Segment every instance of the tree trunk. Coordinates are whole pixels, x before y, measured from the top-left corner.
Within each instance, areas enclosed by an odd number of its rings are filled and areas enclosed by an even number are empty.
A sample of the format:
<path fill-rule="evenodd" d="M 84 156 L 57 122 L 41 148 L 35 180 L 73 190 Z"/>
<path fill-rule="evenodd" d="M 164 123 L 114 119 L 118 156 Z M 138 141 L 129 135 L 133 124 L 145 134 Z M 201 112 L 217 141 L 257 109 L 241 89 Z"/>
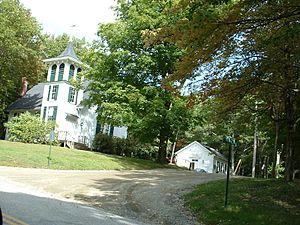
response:
<path fill-rule="evenodd" d="M 167 138 L 163 131 L 161 131 L 160 134 L 159 139 L 159 143 L 158 158 L 158 162 L 162 164 L 164 164 L 168 161 L 166 160 L 167 152 Z"/>
<path fill-rule="evenodd" d="M 293 181 L 294 179 L 294 146 L 295 148 L 294 141 L 295 130 L 294 127 L 294 112 L 292 94 L 291 92 L 287 93 L 287 98 L 285 106 L 287 123 L 287 138 L 286 151 L 285 170 L 285 179 L 288 181 Z"/>
<path fill-rule="evenodd" d="M 276 168 L 277 166 L 277 151 L 278 153 L 277 149 L 278 143 L 279 127 L 279 122 L 277 121 L 275 121 L 275 139 L 274 148 L 272 168 L 272 177 L 275 178 L 276 178 L 277 174 Z"/>
<path fill-rule="evenodd" d="M 235 152 L 234 145 L 232 146 L 231 157 L 231 170 L 233 174 L 234 175 L 235 175 L 234 172 L 235 171 L 234 164 L 234 158 Z"/>
<path fill-rule="evenodd" d="M 257 136 L 257 113 L 256 115 L 257 111 L 257 102 L 254 104 L 256 104 L 255 107 L 255 120 L 254 124 L 255 122 L 254 138 L 253 156 L 252 167 L 252 178 L 255 178 L 255 173 L 256 161 L 257 145 L 258 145 L 257 140 L 258 136 L 257 138 L 258 134 Z"/>

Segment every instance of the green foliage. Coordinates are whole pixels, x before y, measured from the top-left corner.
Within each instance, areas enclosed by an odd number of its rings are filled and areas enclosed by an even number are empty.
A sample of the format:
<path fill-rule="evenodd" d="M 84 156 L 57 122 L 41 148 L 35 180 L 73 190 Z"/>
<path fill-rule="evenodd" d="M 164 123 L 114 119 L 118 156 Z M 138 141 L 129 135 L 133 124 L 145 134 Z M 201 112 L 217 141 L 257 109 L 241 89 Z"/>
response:
<path fill-rule="evenodd" d="M 218 103 L 223 114 L 242 108 L 246 105 L 250 108 L 258 100 L 263 112 L 274 120 L 284 120 L 286 125 L 284 132 L 286 142 L 284 153 L 285 153 L 286 179 L 293 180 L 294 165 L 300 169 L 298 161 L 300 153 L 295 146 L 299 136 L 296 132 L 297 122 L 300 115 L 299 107 L 300 97 L 299 93 L 300 79 L 299 73 L 300 45 L 299 38 L 300 32 L 299 17 L 300 19 L 299 1 L 295 0 L 273 1 L 199 1 L 182 0 L 165 12 L 173 18 L 167 25 L 148 31 L 144 38 L 150 43 L 159 40 L 173 43 L 185 48 L 184 55 L 180 61 L 176 70 L 169 80 L 185 80 L 189 78 L 198 77 L 197 82 L 199 83 L 197 91 L 203 96 L 211 96 Z M 269 123 L 264 123 L 269 125 L 273 121 L 269 118 Z M 272 135 L 269 130 L 268 136 Z"/>
<path fill-rule="evenodd" d="M 107 123 L 119 126 L 126 125 L 130 134 L 137 139 L 144 143 L 149 143 L 159 146 L 159 151 L 158 160 L 164 163 L 166 154 L 166 144 L 169 139 L 174 139 L 178 129 L 184 130 L 188 129 L 192 115 L 190 108 L 187 107 L 188 99 L 180 95 L 179 91 L 174 92 L 174 89 L 181 84 L 175 83 L 163 84 L 163 80 L 169 76 L 175 69 L 176 62 L 178 61 L 184 50 L 179 48 L 175 45 L 164 42 L 158 42 L 145 45 L 143 35 L 143 30 L 157 28 L 167 21 L 168 17 L 161 13 L 173 1 L 152 1 L 139 0 L 135 1 L 119 1 L 116 10 L 118 17 L 117 23 L 100 24 L 98 34 L 101 40 L 94 43 L 90 51 L 88 56 L 90 68 L 86 74 L 91 81 L 88 88 L 90 94 L 90 98 L 86 104 L 98 106 L 99 119 L 102 124 Z"/>
<path fill-rule="evenodd" d="M 39 25 L 31 15 L 31 13 L 22 6 L 18 0 L 2 0 L 0 3 L 0 60 L 0 81 L 1 85 L 0 92 L 0 137 L 3 133 L 3 123 L 7 120 L 5 110 L 8 105 L 17 99 L 21 88 L 22 77 L 26 77 L 29 82 L 30 86 L 35 84 L 42 79 L 41 75 L 44 68 L 42 61 L 42 50 L 41 29 Z"/>
<path fill-rule="evenodd" d="M 58 36 L 51 35 L 46 33 L 43 37 L 43 48 L 44 58 L 54 58 L 56 57 L 63 52 L 66 47 L 68 42 L 70 41 L 70 37 L 66 34 L 65 34 Z M 84 55 L 87 50 L 87 44 L 84 38 L 82 39 L 73 38 L 72 41 L 74 48 L 79 59 L 83 60 L 84 59 Z"/>
<path fill-rule="evenodd" d="M 186 195 L 185 198 L 186 203 L 197 216 L 199 221 L 203 224 L 212 225 L 212 224 L 233 225 L 253 225 L 270 224 L 279 225 L 284 224 L 295 225 L 299 223 L 300 205 L 299 201 L 300 195 L 300 185 L 299 181 L 292 183 L 287 183 L 282 180 L 236 179 L 232 179 L 229 184 L 228 207 L 224 209 L 224 191 L 226 183 L 224 180 L 200 185 L 192 192 Z"/>
<path fill-rule="evenodd" d="M 98 133 L 95 137 L 93 142 L 94 150 L 97 151 L 104 153 L 125 156 L 130 157 L 134 157 L 142 159 L 151 160 L 155 159 L 157 155 L 157 149 L 148 144 L 144 144 L 140 143 L 136 140 L 131 138 L 123 139 L 124 138 L 113 137 L 106 134 Z"/>
<path fill-rule="evenodd" d="M 106 134 L 99 133 L 95 135 L 93 142 L 94 150 L 105 153 L 114 154 L 116 154 L 113 141 L 113 137 L 110 136 Z"/>
<path fill-rule="evenodd" d="M 50 122 L 46 123 L 45 122 L 41 120 L 39 115 L 32 115 L 28 112 L 25 112 L 16 117 L 13 117 L 9 122 L 5 123 L 5 127 L 8 129 L 9 133 L 9 140 L 12 141 L 16 141 L 28 143 L 48 143 L 49 141 L 49 136 L 50 132 L 54 129 L 55 125 L 55 123 L 54 122 Z"/>

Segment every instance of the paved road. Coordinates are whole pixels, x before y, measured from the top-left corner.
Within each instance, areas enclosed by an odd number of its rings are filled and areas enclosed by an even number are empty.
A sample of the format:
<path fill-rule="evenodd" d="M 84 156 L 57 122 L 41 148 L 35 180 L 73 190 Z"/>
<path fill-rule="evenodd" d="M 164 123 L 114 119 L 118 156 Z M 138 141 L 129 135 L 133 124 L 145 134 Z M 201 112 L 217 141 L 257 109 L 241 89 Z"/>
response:
<path fill-rule="evenodd" d="M 0 204 L 3 212 L 4 224 L 11 225 L 71 225 L 94 225 L 98 224 L 117 225 L 131 224 L 142 225 L 143 223 L 112 214 L 96 208 L 89 207 L 76 203 L 63 201 L 46 197 L 44 193 L 39 193 L 35 191 L 34 195 L 20 192 L 21 191 L 27 192 L 28 188 L 23 189 L 23 187 L 10 183 L 11 184 L 6 183 L 5 188 L 3 184 L 3 180 L 1 180 L 0 190 Z"/>
<path fill-rule="evenodd" d="M 130 218 L 136 221 L 141 221 L 148 224 L 181 225 L 194 225 L 198 224 L 194 217 L 183 207 L 183 201 L 181 197 L 184 193 L 192 190 L 194 185 L 204 183 L 212 180 L 223 179 L 226 177 L 221 174 L 200 174 L 196 172 L 166 169 L 149 170 L 141 171 L 65 171 L 49 170 L 0 167 L 0 178 L 20 183 L 25 187 L 36 188 L 39 192 L 43 192 L 49 195 L 53 198 L 66 199 L 79 202 L 107 211 L 107 212 Z"/>
<path fill-rule="evenodd" d="M 142 224 L 141 222 L 134 221 L 129 219 L 108 213 L 101 210 L 89 207 L 74 203 L 61 201 L 59 200 L 39 197 L 22 193 L 16 193 L 0 192 L 1 204 L 5 221 L 7 222 L 3 224 L 15 224 L 46 225 L 90 225 L 103 224 L 107 225 Z"/>

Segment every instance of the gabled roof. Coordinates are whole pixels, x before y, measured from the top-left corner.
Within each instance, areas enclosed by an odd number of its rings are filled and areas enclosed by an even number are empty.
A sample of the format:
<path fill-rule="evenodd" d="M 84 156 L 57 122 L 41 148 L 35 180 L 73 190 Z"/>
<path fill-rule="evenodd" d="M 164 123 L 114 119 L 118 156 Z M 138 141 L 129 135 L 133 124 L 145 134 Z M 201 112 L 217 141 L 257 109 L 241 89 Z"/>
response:
<path fill-rule="evenodd" d="M 176 152 L 175 151 L 175 155 L 176 155 L 184 151 L 193 145 L 198 145 L 198 146 L 203 148 L 210 152 L 216 156 L 222 159 L 227 160 L 226 157 L 221 154 L 221 153 L 214 149 L 208 146 L 203 145 L 196 141 L 193 142 Z"/>
<path fill-rule="evenodd" d="M 75 51 L 74 51 L 72 42 L 70 41 L 69 41 L 67 46 L 65 50 L 58 56 L 55 58 L 70 57 L 71 57 L 79 61 L 80 61 L 76 55 Z"/>
<path fill-rule="evenodd" d="M 220 158 L 227 160 L 226 157 L 215 149 L 205 145 L 203 146 L 205 147 L 213 153 Z"/>
<path fill-rule="evenodd" d="M 43 92 L 45 84 L 41 83 L 34 86 L 34 87 L 27 91 L 27 93 L 22 97 L 18 99 L 10 105 L 9 105 L 7 109 L 8 111 L 15 110 L 23 110 L 38 109 L 40 108 L 42 104 Z"/>

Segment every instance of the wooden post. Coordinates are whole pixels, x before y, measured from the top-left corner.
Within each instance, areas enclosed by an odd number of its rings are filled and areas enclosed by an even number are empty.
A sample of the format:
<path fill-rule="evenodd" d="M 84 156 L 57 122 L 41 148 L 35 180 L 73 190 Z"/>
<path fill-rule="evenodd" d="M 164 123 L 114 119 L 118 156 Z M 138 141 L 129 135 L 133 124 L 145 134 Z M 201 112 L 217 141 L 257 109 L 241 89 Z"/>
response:
<path fill-rule="evenodd" d="M 229 180 L 229 176 L 230 170 L 229 171 L 230 165 L 229 167 L 230 163 L 231 149 L 231 145 L 229 142 L 229 153 L 228 158 L 227 173 L 227 178 L 226 185 L 225 200 L 225 208 L 227 207 L 228 195 Z"/>

